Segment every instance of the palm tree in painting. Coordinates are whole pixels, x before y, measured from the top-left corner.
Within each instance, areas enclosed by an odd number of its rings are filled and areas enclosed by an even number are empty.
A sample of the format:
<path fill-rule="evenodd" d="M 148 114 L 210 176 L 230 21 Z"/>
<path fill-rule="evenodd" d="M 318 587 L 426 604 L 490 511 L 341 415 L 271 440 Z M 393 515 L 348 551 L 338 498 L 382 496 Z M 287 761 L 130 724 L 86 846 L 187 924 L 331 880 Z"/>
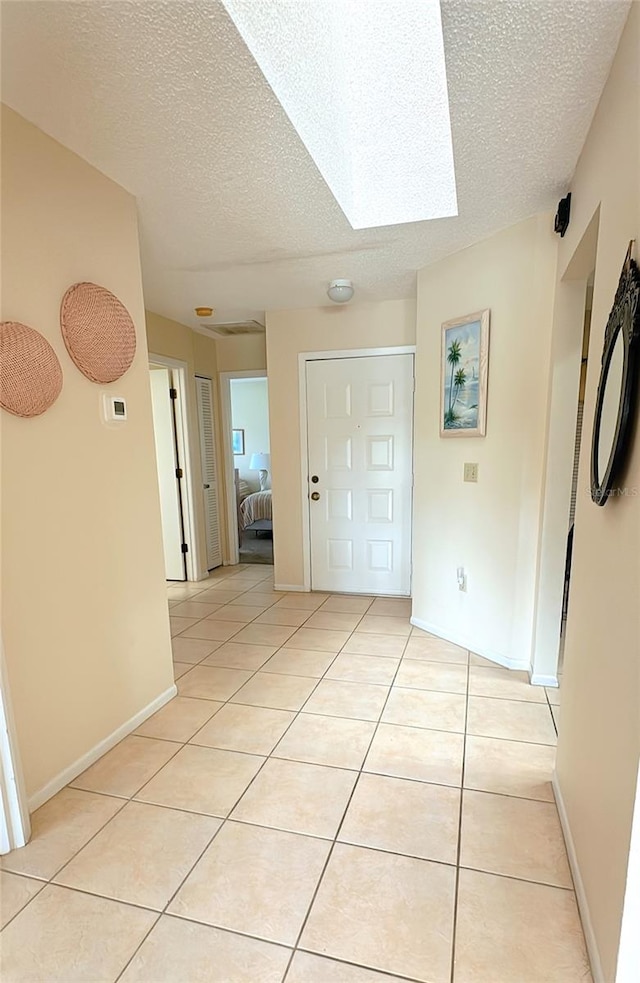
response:
<path fill-rule="evenodd" d="M 466 384 L 466 373 L 464 367 L 455 371 L 454 382 L 455 389 L 454 390 L 453 405 L 454 407 L 459 394 Z"/>
<path fill-rule="evenodd" d="M 447 354 L 447 360 L 451 367 L 451 377 L 449 391 L 449 402 L 447 411 L 446 411 L 444 420 L 445 426 L 454 422 L 456 418 L 453 408 L 455 392 L 454 388 L 455 384 L 454 377 L 456 367 L 459 363 L 462 356 L 460 342 L 457 340 L 453 340 L 450 345 Z"/>

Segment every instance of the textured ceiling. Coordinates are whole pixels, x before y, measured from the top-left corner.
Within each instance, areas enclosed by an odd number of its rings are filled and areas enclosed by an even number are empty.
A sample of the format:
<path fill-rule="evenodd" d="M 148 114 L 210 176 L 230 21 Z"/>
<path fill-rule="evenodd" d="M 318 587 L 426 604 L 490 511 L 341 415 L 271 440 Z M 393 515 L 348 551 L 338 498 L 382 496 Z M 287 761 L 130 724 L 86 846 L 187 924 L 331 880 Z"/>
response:
<path fill-rule="evenodd" d="M 378 300 L 413 296 L 417 269 L 539 211 L 552 208 L 566 190 L 608 72 L 628 10 L 628 0 L 443 0 L 442 10 L 459 208 L 459 217 L 360 231 L 353 231 L 218 0 L 48 2 L 11 0 L 2 4 L 2 98 L 10 106 L 134 193 L 138 197 L 146 303 L 150 309 L 193 325 L 196 304 L 215 306 L 218 320 L 261 319 L 265 309 L 326 305 L 325 283 L 335 277 L 351 277 L 357 288 L 356 300 Z"/>
<path fill-rule="evenodd" d="M 251 0 L 222 0 L 223 4 L 353 229 L 358 230 L 458 215 L 440 0 L 320 0 L 281 0 L 262 4 Z"/>

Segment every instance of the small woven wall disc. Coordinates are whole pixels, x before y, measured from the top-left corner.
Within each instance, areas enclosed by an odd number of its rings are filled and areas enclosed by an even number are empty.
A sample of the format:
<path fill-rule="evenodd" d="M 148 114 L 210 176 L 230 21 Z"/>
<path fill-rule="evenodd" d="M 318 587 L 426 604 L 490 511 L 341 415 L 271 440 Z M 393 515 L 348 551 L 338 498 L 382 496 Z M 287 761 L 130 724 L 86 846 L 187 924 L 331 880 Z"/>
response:
<path fill-rule="evenodd" d="M 89 282 L 81 282 L 70 287 L 63 297 L 60 316 L 62 334 L 70 357 L 85 376 L 96 383 L 108 383 L 119 379 L 130 367 L 136 351 L 136 339 L 135 328 L 130 314 L 117 297 L 105 288 Z"/>
<path fill-rule="evenodd" d="M 44 336 L 34 329 L 20 322 L 6 321 L 0 323 L 0 406 L 17 416 L 28 418 L 42 414 L 55 402 L 62 388 L 62 370 L 54 350 Z"/>

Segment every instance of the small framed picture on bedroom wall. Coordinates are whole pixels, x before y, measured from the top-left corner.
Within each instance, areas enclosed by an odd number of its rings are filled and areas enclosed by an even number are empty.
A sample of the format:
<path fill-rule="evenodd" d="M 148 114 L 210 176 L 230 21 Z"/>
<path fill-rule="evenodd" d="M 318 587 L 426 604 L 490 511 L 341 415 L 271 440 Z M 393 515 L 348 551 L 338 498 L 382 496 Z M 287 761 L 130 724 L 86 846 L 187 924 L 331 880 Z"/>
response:
<path fill-rule="evenodd" d="M 447 321 L 442 324 L 440 425 L 440 437 L 484 436 L 486 432 L 489 338 L 490 310 L 486 309 L 463 317 Z"/>
<path fill-rule="evenodd" d="M 245 455 L 245 429 L 232 429 L 232 450 L 234 455 Z"/>

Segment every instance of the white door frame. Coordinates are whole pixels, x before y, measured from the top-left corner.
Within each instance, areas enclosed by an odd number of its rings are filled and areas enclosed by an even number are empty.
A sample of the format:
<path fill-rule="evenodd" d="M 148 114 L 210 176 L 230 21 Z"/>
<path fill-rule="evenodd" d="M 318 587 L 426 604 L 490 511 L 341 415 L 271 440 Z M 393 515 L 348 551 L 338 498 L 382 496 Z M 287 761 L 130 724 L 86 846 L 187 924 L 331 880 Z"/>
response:
<path fill-rule="evenodd" d="M 597 280 L 600 209 L 599 205 L 590 220 L 557 286 L 554 307 L 545 448 L 543 496 L 538 545 L 538 567 L 535 597 L 534 629 L 530 659 L 532 668 L 531 681 L 534 685 L 557 686 L 568 527 L 572 487 L 587 283 L 594 270 Z M 581 457 L 590 454 L 590 431 L 585 420 L 581 436 Z M 587 364 L 588 373 L 598 370 Z M 576 522 L 576 536 L 580 530 Z"/>
<path fill-rule="evenodd" d="M 29 840 L 31 831 L 26 793 L 24 784 L 10 697 L 3 645 L 0 639 L 0 854 L 5 854 L 26 844 Z"/>
<path fill-rule="evenodd" d="M 180 480 L 185 537 L 188 547 L 186 555 L 186 569 L 187 581 L 196 581 L 200 579 L 199 544 L 196 525 L 194 503 L 193 456 L 191 452 L 190 434 L 188 416 L 188 364 L 184 361 L 149 352 L 148 359 L 149 363 L 161 365 L 172 370 L 174 383 L 178 396 L 175 406 L 176 420 L 176 431 L 179 458 L 182 463 L 183 476 Z"/>
<path fill-rule="evenodd" d="M 298 356 L 299 396 L 301 483 L 302 517 L 303 517 L 302 532 L 304 591 L 311 591 L 311 553 L 310 504 L 308 490 L 308 452 L 306 363 L 310 361 L 334 359 L 361 358 L 365 357 L 409 354 L 416 355 L 416 345 L 405 345 L 391 347 L 301 352 Z M 410 556 L 412 556 L 413 512 L 411 509 Z"/>
<path fill-rule="evenodd" d="M 638 980 L 638 974 L 640 970 L 640 940 L 637 929 L 640 918 L 640 770 L 639 768 L 637 781 L 630 842 L 620 938 L 617 960 L 615 983 L 633 983 Z"/>
<path fill-rule="evenodd" d="M 266 370 L 256 370 L 231 371 L 219 373 L 220 384 L 221 418 L 223 435 L 224 481 L 225 508 L 227 519 L 227 533 L 228 555 L 223 557 L 223 565 L 234 565 L 239 563 L 238 521 L 235 482 L 234 475 L 235 471 L 231 437 L 232 423 L 231 384 L 232 379 L 263 378 L 268 378 Z"/>
<path fill-rule="evenodd" d="M 198 381 L 210 382 L 211 386 L 210 392 L 213 439 L 213 454 L 216 479 L 216 491 L 218 522 L 218 529 L 217 529 L 221 560 L 224 564 L 222 528 L 223 523 L 221 513 L 224 490 L 224 480 L 218 454 L 217 425 L 218 414 L 216 404 L 216 384 L 212 376 L 196 372 L 195 379 L 195 385 L 197 406 L 198 432 L 198 448 L 202 465 L 205 459 L 201 422 L 201 405 L 198 387 Z M 207 505 L 205 499 L 204 504 L 205 513 L 204 522 L 205 533 L 204 552 L 207 572 L 217 567 L 209 568 L 209 558 L 206 515 Z M 205 479 L 204 466 L 202 470 L 202 484 L 204 493 Z"/>

